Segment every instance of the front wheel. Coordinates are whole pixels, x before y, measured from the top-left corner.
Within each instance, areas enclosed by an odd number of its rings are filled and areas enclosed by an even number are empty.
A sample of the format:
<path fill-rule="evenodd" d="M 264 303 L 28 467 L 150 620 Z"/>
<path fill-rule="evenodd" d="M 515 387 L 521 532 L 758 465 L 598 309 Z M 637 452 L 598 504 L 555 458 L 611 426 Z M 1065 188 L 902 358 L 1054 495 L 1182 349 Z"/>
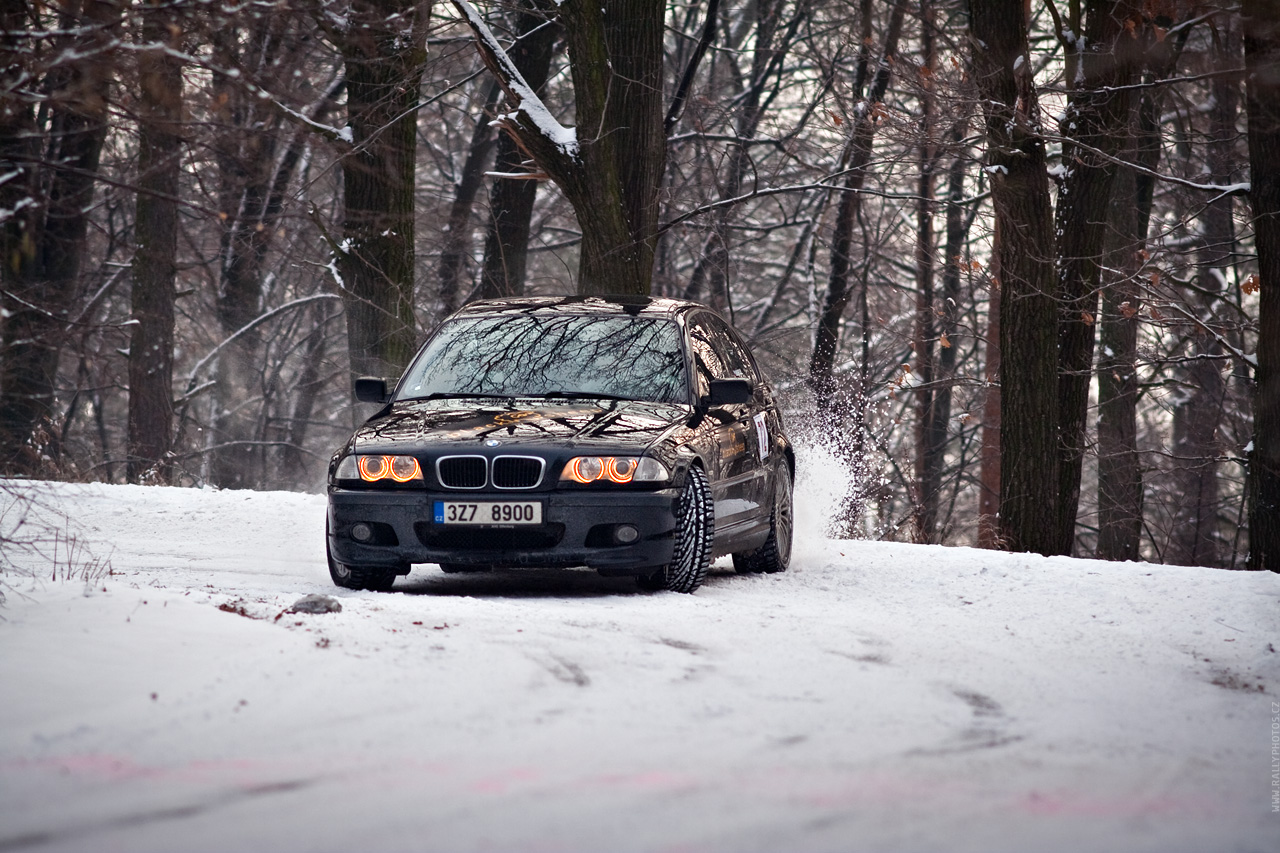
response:
<path fill-rule="evenodd" d="M 733 562 L 736 570 L 741 573 L 751 573 L 762 572 L 773 573 L 785 571 L 788 567 L 791 553 L 794 521 L 793 494 L 789 466 L 784 463 L 777 470 L 775 481 L 771 514 L 769 536 L 761 547 L 752 551 L 733 554 Z"/>
<path fill-rule="evenodd" d="M 391 591 L 398 573 L 392 568 L 354 566 L 339 562 L 334 557 L 329 542 L 328 527 L 326 524 L 326 550 L 328 566 L 331 578 L 335 585 L 346 589 L 365 590 L 380 592 Z"/>
<path fill-rule="evenodd" d="M 700 468 L 690 467 L 677 507 L 677 525 L 671 562 L 660 571 L 637 578 L 641 588 L 670 590 L 685 593 L 692 593 L 701 585 L 710 567 L 714 534 L 714 503 L 705 473 Z"/>

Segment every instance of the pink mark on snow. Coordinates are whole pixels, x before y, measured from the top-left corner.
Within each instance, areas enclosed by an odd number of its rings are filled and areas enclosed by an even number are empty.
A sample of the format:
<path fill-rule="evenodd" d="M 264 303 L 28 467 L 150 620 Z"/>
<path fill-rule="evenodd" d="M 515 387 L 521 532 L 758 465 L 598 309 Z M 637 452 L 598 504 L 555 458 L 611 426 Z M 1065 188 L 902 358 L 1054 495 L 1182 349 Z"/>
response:
<path fill-rule="evenodd" d="M 500 773 L 483 778 L 471 784 L 470 788 L 474 793 L 493 794 L 504 794 L 514 787 L 539 780 L 542 776 L 538 771 L 530 768 L 515 767 Z"/>
<path fill-rule="evenodd" d="M 97 753 L 63 755 L 38 759 L 20 759 L 0 763 L 0 772 L 19 772 L 42 770 L 69 776 L 114 782 L 147 779 L 187 782 L 194 782 L 229 778 L 233 781 L 247 783 L 260 781 L 268 767 L 262 762 L 252 759 L 235 759 L 190 761 L 172 765 L 143 764 L 129 756 Z"/>
<path fill-rule="evenodd" d="M 1034 791 L 1017 802 L 1016 808 L 1034 815 L 1052 817 L 1135 817 L 1139 816 L 1200 814 L 1207 816 L 1221 812 L 1218 802 L 1207 797 L 1180 797 L 1166 796 L 1146 797 L 1139 795 L 1119 795 L 1105 798 L 1075 793 L 1043 794 Z"/>
<path fill-rule="evenodd" d="M 466 789 L 478 794 L 501 795 L 534 784 L 556 788 L 579 789 L 595 791 L 607 789 L 619 789 L 630 792 L 664 792 L 696 786 L 700 782 L 691 776 L 663 770 L 652 770 L 599 774 L 583 777 L 562 777 L 555 773 L 549 774 L 528 767 L 511 767 L 488 774 L 470 783 Z"/>
<path fill-rule="evenodd" d="M 695 784 L 695 780 L 687 775 L 661 770 L 653 770 L 644 772 L 611 774 L 593 777 L 587 781 L 590 786 L 623 787 L 639 790 L 668 790 L 688 787 Z"/>

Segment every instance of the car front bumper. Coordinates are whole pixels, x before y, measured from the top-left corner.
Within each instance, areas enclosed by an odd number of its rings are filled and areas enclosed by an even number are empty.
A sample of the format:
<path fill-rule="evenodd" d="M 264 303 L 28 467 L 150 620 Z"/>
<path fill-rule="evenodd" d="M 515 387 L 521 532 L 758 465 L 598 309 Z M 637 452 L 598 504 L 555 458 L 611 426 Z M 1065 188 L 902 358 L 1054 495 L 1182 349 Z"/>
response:
<path fill-rule="evenodd" d="M 670 563 L 673 549 L 678 490 L 636 491 L 576 491 L 515 494 L 508 492 L 455 493 L 361 490 L 330 488 L 328 522 L 330 553 L 341 563 L 364 567 L 393 567 L 405 574 L 412 563 L 447 563 L 461 566 L 534 567 L 588 566 L 605 574 L 629 575 Z M 479 526 L 444 525 L 435 520 L 434 505 L 437 500 L 478 502 L 493 501 L 539 501 L 542 505 L 541 525 Z M 620 525 L 631 525 L 639 534 L 635 542 L 623 545 L 614 541 L 613 532 Z M 358 523 L 372 528 L 373 535 L 366 543 L 352 539 L 352 530 Z"/>

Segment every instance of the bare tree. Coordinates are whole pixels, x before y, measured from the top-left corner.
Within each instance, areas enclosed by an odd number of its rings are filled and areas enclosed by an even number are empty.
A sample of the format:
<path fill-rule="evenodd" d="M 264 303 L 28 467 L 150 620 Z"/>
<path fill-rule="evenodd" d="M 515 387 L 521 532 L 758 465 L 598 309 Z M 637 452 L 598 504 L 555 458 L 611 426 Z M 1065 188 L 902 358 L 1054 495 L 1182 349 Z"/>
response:
<path fill-rule="evenodd" d="M 455 193 L 448 221 L 438 269 L 442 311 L 452 313 L 458 307 L 460 283 L 466 260 L 470 256 L 472 238 L 470 224 L 474 202 L 483 184 L 484 172 L 495 143 L 494 135 L 490 127 L 491 113 L 501 93 L 500 87 L 495 82 L 490 87 L 484 106 L 475 119 L 470 142 L 455 188 Z"/>
<path fill-rule="evenodd" d="M 483 299 L 519 295 L 524 291 L 532 220 L 540 176 L 529 174 L 526 155 L 510 133 L 498 135 L 494 164 L 495 177 L 489 191 L 489 219 L 485 240 L 479 294 Z M 514 16 L 518 41 L 508 52 L 517 69 L 534 92 L 541 92 L 547 81 L 559 28 L 544 16 L 522 6 Z"/>
<path fill-rule="evenodd" d="M 750 151 L 764 116 L 770 80 L 776 79 L 777 63 L 786 52 L 799 24 L 809 12 L 807 3 L 801 2 L 792 10 L 789 22 L 783 20 L 784 0 L 766 0 L 755 5 L 755 39 L 751 53 L 751 65 L 742 82 L 742 89 L 735 99 L 738 104 L 733 138 L 723 173 L 717 182 L 721 201 L 737 198 L 753 165 Z M 727 204 L 718 208 L 697 261 L 682 295 L 688 299 L 704 299 L 724 311 L 730 304 L 727 291 L 730 265 L 726 231 L 739 208 Z M 718 10 L 718 1 L 708 5 L 708 28 L 704 31 L 703 40 L 714 37 L 713 16 Z M 695 62 L 702 57 L 696 51 L 682 80 L 689 80 Z M 679 107 L 682 96 L 678 93 L 672 109 Z"/>
<path fill-rule="evenodd" d="M 1141 288 L 1137 281 L 1143 266 L 1154 179 L 1132 167 L 1120 166 L 1112 189 L 1116 200 L 1105 263 L 1109 273 L 1103 278 L 1102 305 L 1099 319 L 1101 352 L 1097 363 L 1098 385 L 1098 540 L 1096 555 L 1105 560 L 1137 560 L 1140 555 L 1143 492 L 1141 462 L 1137 444 L 1139 382 L 1137 361 Z M 1134 111 L 1128 141 L 1120 156 L 1129 163 L 1142 163 L 1145 170 L 1154 170 L 1159 153 L 1154 124 L 1154 101 L 1148 95 Z"/>
<path fill-rule="evenodd" d="M 267 91 L 279 90 L 295 71 L 300 76 L 309 51 L 309 30 L 301 28 L 305 16 L 276 8 L 274 15 L 252 7 L 207 22 L 212 31 L 212 152 L 217 171 L 219 247 L 214 305 L 223 342 L 216 366 L 215 417 L 206 429 L 209 479 L 219 486 L 245 488 L 260 484 L 263 467 L 261 434 L 265 402 L 260 395 L 262 342 L 253 322 L 266 308 L 267 260 L 280 229 L 287 198 L 314 131 L 291 120 L 275 101 L 261 96 Z M 322 81 L 319 95 L 303 114 L 305 122 L 317 126 L 335 109 L 344 81 Z"/>
<path fill-rule="evenodd" d="M 39 19 L 56 13 L 21 1 L 0 4 L 0 44 L 4 57 L 0 75 L 0 247 L 4 260 L 0 267 L 0 322 L 4 349 L 0 355 L 0 468 L 30 474 L 39 470 L 40 452 L 30 452 L 28 442 L 43 421 L 45 436 L 57 437 L 49 427 L 54 417 L 59 359 L 65 335 L 66 309 L 78 300 L 87 233 L 101 151 L 106 137 L 109 91 L 122 5 L 111 0 L 87 0 L 63 4 L 56 14 L 56 33 L 42 33 Z M 54 49 L 52 58 L 42 50 L 43 35 L 49 35 Z M 46 451 L 58 456 L 56 443 Z"/>
<path fill-rule="evenodd" d="M 1176 368 L 1176 380 L 1183 386 L 1173 410 L 1174 499 L 1178 502 L 1167 560 L 1173 564 L 1214 566 L 1222 564 L 1223 544 L 1218 522 L 1220 488 L 1218 462 L 1221 452 L 1220 429 L 1223 422 L 1227 387 L 1224 375 L 1225 362 L 1215 319 L 1222 311 L 1222 299 L 1236 254 L 1232 195 L 1217 192 L 1207 202 L 1199 218 L 1201 244 L 1196 252 L 1195 277 L 1187 294 L 1187 304 L 1201 324 L 1211 325 L 1210 329 L 1188 323 L 1188 361 Z M 1213 97 L 1206 143 L 1206 168 L 1212 184 L 1230 185 L 1238 163 L 1235 151 L 1238 143 L 1239 81 L 1233 74 L 1217 74 L 1209 85 Z M 1239 67 L 1242 46 L 1238 22 L 1226 16 L 1213 26 L 1214 65 L 1224 68 Z"/>
<path fill-rule="evenodd" d="M 973 70 L 986 118 L 986 170 L 992 175 L 992 201 L 995 210 L 1000 287 L 1001 415 L 1001 491 L 999 526 L 1001 544 L 1010 550 L 1059 553 L 1060 543 L 1054 534 L 1058 510 L 1057 310 L 1052 225 L 1043 131 L 1028 52 L 1029 23 L 1022 0 L 969 0 Z"/>
<path fill-rule="evenodd" d="M 999 260 L 1001 254 L 999 224 L 997 219 L 992 237 L 993 245 L 988 320 L 984 342 L 984 387 L 982 403 L 982 432 L 980 457 L 977 546 L 996 550 L 1002 546 L 1002 535 L 1000 531 L 1002 427 L 1000 324 L 1002 305 Z"/>
<path fill-rule="evenodd" d="M 336 252 L 348 327 L 348 353 L 353 374 L 396 375 L 408 362 L 415 348 L 414 283 L 415 228 L 414 211 L 416 116 L 431 2 L 427 0 L 353 0 L 341 27 L 329 23 L 330 38 L 339 46 L 345 60 L 348 126 L 351 132 L 351 150 L 343 157 L 343 239 Z"/>
<path fill-rule="evenodd" d="M 135 228 L 137 247 L 133 262 L 132 312 L 133 322 L 129 358 L 129 431 L 127 476 L 132 483 L 147 477 L 167 481 L 173 428 L 172 389 L 176 263 L 181 162 L 182 62 L 175 56 L 181 54 L 182 20 L 155 0 L 151 0 L 143 12 L 139 65 L 137 210 Z"/>
<path fill-rule="evenodd" d="M 862 10 L 863 31 L 862 50 L 853 90 L 859 95 L 840 162 L 844 178 L 831 243 L 831 260 L 828 282 L 809 366 L 809 381 L 821 405 L 829 406 L 833 392 L 833 365 L 839 342 L 840 323 L 853 292 L 850 279 L 855 223 L 859 216 L 863 189 L 871 159 L 873 142 L 880 117 L 878 110 L 889 85 L 906 7 L 901 3 L 894 6 L 873 68 L 870 57 L 871 2 L 864 2 Z"/>
<path fill-rule="evenodd" d="M 566 0 L 558 5 L 558 17 L 566 37 L 578 124 L 573 130 L 558 122 L 522 75 L 480 14 L 465 0 L 452 0 L 473 32 L 482 57 L 508 95 L 511 109 L 498 122 L 560 188 L 575 211 L 583 234 L 579 260 L 578 290 L 584 293 L 648 293 L 651 287 L 658 212 L 658 194 L 666 151 L 664 131 L 662 45 L 665 4 L 644 0 L 610 0 L 607 13 L 596 0 Z"/>
<path fill-rule="evenodd" d="M 1048 3 L 1066 51 L 1066 78 L 1069 88 L 1067 110 L 1061 122 L 1065 167 L 1059 190 L 1056 217 L 1058 284 L 1062 304 L 1059 331 L 1059 396 L 1058 407 L 1060 452 L 1055 553 L 1072 553 L 1084 451 L 1089 386 L 1091 382 L 1103 245 L 1115 172 L 1114 159 L 1122 144 L 1129 115 L 1130 86 L 1141 64 L 1143 19 L 1140 3 L 1129 0 L 1087 0 L 1082 4 L 1073 3 L 1067 20 L 1059 20 L 1053 2 Z"/>
<path fill-rule="evenodd" d="M 1096 555 L 1101 559 L 1134 560 L 1140 559 L 1144 500 L 1142 462 L 1138 442 L 1138 412 L 1141 393 L 1138 344 L 1144 299 L 1140 279 L 1150 257 L 1148 235 L 1161 151 L 1159 112 L 1168 90 L 1156 83 L 1173 72 L 1189 29 L 1184 29 L 1177 38 L 1157 39 L 1149 26 L 1134 36 L 1146 39 L 1143 88 L 1130 103 L 1123 144 L 1118 153 L 1103 265 L 1101 310 L 1098 321 L 1101 352 L 1097 360 L 1098 394 L 1097 436 L 1098 444 L 1097 500 L 1098 528 Z M 1152 20 L 1153 24 L 1170 26 L 1173 19 Z"/>
<path fill-rule="evenodd" d="M 1244 0 L 1242 11 L 1245 43 L 1249 154 L 1252 178 L 1250 193 L 1261 283 L 1254 411 L 1254 437 L 1249 459 L 1250 541 L 1249 568 L 1280 571 L 1280 286 L 1280 168 L 1280 3 L 1275 0 Z"/>

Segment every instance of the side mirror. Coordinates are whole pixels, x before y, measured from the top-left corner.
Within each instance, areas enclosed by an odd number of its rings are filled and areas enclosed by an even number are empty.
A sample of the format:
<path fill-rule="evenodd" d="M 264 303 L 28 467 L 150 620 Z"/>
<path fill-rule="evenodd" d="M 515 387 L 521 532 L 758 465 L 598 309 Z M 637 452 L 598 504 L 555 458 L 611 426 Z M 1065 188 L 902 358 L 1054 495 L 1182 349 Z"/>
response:
<path fill-rule="evenodd" d="M 735 378 L 730 379 L 713 379 L 710 384 L 710 398 L 709 405 L 713 408 L 722 406 L 748 403 L 754 398 L 754 385 L 749 379 Z"/>
<path fill-rule="evenodd" d="M 389 398 L 386 381 L 382 378 L 368 377 L 360 377 L 355 380 L 354 385 L 355 396 L 358 401 L 370 403 L 385 404 Z"/>

